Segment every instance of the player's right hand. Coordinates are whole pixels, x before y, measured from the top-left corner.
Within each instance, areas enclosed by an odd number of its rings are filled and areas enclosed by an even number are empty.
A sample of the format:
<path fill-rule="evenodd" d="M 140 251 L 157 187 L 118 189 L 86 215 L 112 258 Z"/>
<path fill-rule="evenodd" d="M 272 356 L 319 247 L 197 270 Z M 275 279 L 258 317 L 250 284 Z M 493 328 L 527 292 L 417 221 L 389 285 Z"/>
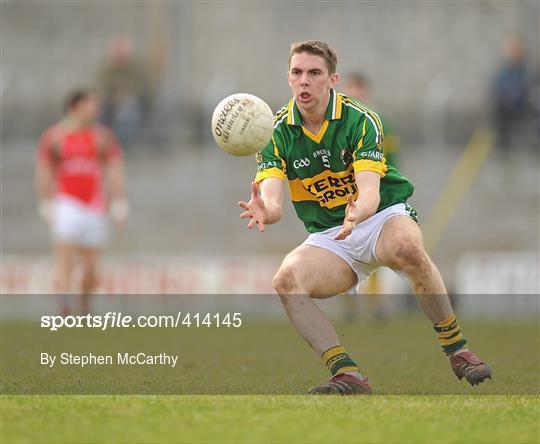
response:
<path fill-rule="evenodd" d="M 351 233 L 354 228 L 358 223 L 359 216 L 357 207 L 353 195 L 349 194 L 347 197 L 347 204 L 344 221 L 341 229 L 334 239 L 337 240 L 343 240 L 347 238 Z"/>
<path fill-rule="evenodd" d="M 256 182 L 252 182 L 251 189 L 251 198 L 249 202 L 240 201 L 238 204 L 245 211 L 241 213 L 240 218 L 244 219 L 249 217 L 248 229 L 252 229 L 256 225 L 261 233 L 265 231 L 265 224 L 266 208 L 263 200 L 260 195 L 259 184 Z"/>

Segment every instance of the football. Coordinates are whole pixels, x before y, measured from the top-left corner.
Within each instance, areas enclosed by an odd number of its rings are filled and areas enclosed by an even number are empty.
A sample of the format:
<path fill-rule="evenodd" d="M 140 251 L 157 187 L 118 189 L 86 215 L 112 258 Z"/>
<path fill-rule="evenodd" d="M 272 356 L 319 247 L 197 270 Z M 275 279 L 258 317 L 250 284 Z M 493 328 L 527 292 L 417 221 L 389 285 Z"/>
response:
<path fill-rule="evenodd" d="M 226 152 L 236 156 L 246 156 L 256 153 L 266 146 L 271 139 L 273 132 L 273 116 L 271 108 L 261 99 L 253 95 L 245 93 L 236 93 L 225 98 L 215 108 L 212 118 L 212 134 L 217 144 Z"/>

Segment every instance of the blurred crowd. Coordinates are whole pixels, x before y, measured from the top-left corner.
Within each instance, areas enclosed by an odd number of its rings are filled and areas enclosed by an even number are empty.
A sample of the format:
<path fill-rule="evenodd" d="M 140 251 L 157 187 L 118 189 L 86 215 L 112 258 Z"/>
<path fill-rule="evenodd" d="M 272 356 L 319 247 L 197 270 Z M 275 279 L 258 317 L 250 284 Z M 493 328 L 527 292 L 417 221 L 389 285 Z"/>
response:
<path fill-rule="evenodd" d="M 503 41 L 501 63 L 495 74 L 491 91 L 493 124 L 496 135 L 497 146 L 502 150 L 508 149 L 514 146 L 521 146 L 525 145 L 538 151 L 538 141 L 540 137 L 540 71 L 538 66 L 532 67 L 522 40 L 518 35 L 510 35 Z"/>
<path fill-rule="evenodd" d="M 163 58 L 139 51 L 130 35 L 118 33 L 109 37 L 103 49 L 103 56 L 97 62 L 91 85 L 79 85 L 95 88 L 102 98 L 102 110 L 99 120 L 114 130 L 122 146 L 128 153 L 138 146 L 155 146 L 160 141 L 168 139 L 175 132 L 174 124 L 169 118 L 163 118 L 162 100 L 156 100 L 162 86 L 166 48 L 160 48 Z M 540 72 L 536 57 L 531 56 L 531 48 L 527 49 L 522 39 L 517 35 L 510 35 L 503 39 L 499 65 L 494 65 L 491 84 L 485 102 L 489 106 L 485 114 L 489 116 L 492 128 L 497 140 L 497 146 L 503 149 L 515 145 L 528 146 L 537 151 L 540 134 Z M 198 107 L 193 108 L 187 104 L 178 104 L 176 110 L 191 109 L 196 110 L 181 120 L 188 122 L 194 127 L 192 133 L 201 145 L 210 147 L 213 143 L 207 127 L 213 108 L 224 96 L 237 90 L 242 90 L 242 85 L 222 72 L 215 72 L 200 93 Z M 364 66 L 361 61 L 348 60 L 348 64 L 360 68 L 363 72 L 349 71 L 339 83 L 338 90 L 349 93 L 374 108 L 377 112 L 381 112 L 377 103 L 373 103 L 373 89 L 384 90 L 385 86 L 380 79 L 364 74 L 372 71 L 369 66 Z M 391 163 L 395 162 L 394 156 L 397 149 L 397 138 L 393 132 L 393 126 L 385 119 L 387 159 Z M 383 114 L 393 114 L 392 103 L 387 103 Z M 403 128 L 402 121 L 396 120 L 396 128 Z"/>
<path fill-rule="evenodd" d="M 98 92 L 102 95 L 103 107 L 100 120 L 106 125 L 112 128 L 122 144 L 126 149 L 132 143 L 148 118 L 151 109 L 153 96 L 148 68 L 143 61 L 136 59 L 133 42 L 127 35 L 118 34 L 111 37 L 107 45 L 105 58 L 98 67 L 96 79 L 96 85 Z"/>

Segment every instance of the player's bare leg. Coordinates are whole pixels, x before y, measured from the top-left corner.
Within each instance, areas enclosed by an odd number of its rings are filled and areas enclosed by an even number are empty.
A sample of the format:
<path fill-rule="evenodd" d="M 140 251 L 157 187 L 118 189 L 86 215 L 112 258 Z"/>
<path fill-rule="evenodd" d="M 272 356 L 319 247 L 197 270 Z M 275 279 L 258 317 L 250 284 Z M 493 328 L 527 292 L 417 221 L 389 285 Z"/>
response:
<path fill-rule="evenodd" d="M 86 314 L 90 312 L 90 299 L 97 285 L 97 275 L 99 255 L 99 250 L 94 248 L 80 247 L 78 250 L 82 263 L 82 269 L 83 269 L 80 287 L 80 299 L 81 313 Z"/>
<path fill-rule="evenodd" d="M 466 341 L 461 332 L 439 271 L 426 252 L 424 247 L 420 228 L 413 220 L 406 216 L 395 216 L 386 221 L 381 232 L 376 248 L 377 257 L 385 266 L 404 272 L 409 279 L 419 302 L 424 312 L 432 321 L 444 351 L 450 358 L 450 362 L 454 372 L 459 379 L 466 378 L 471 385 L 479 384 L 492 376 L 491 368 L 466 348 Z"/>
<path fill-rule="evenodd" d="M 273 280 L 273 286 L 280 297 L 285 310 L 289 318 L 298 332 L 315 351 L 321 356 L 326 350 L 339 344 L 335 330 L 328 319 L 311 299 L 329 297 L 341 293 L 354 285 L 356 281 L 356 276 L 347 263 L 332 252 L 317 247 L 306 245 L 301 245 L 286 256 Z"/>
<path fill-rule="evenodd" d="M 54 291 L 59 296 L 60 308 L 60 312 L 62 315 L 66 315 L 70 313 L 69 295 L 71 291 L 71 287 L 76 258 L 76 247 L 70 244 L 60 242 L 56 242 L 53 246 L 55 260 L 54 283 Z"/>
<path fill-rule="evenodd" d="M 345 261 L 333 253 L 324 249 L 307 245 L 301 245 L 287 255 L 273 280 L 273 286 L 280 298 L 288 317 L 296 330 L 323 360 L 333 375 L 328 383 L 311 389 L 309 393 L 320 394 L 363 394 L 371 392 L 367 380 L 358 373 L 358 368 L 342 347 L 331 323 L 311 298 L 326 298 L 340 293 L 352 287 L 357 281 L 356 275 Z"/>

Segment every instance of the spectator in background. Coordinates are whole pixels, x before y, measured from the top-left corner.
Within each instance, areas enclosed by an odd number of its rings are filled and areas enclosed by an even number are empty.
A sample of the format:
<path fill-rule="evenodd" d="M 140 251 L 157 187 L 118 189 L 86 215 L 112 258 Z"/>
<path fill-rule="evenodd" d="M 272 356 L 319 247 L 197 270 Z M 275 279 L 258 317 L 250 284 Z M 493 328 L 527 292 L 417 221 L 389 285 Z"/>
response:
<path fill-rule="evenodd" d="M 371 84 L 367 77 L 360 73 L 351 73 L 345 77 L 343 93 L 371 107 L 372 97 L 372 93 Z M 382 120 L 384 137 L 384 155 L 388 163 L 397 168 L 399 168 L 398 161 L 398 139 L 388 123 L 388 119 L 382 116 Z"/>
<path fill-rule="evenodd" d="M 117 34 L 110 39 L 107 45 L 106 58 L 99 68 L 97 75 L 97 87 L 103 98 L 103 112 L 100 120 L 115 131 L 122 145 L 127 149 L 137 132 L 141 128 L 147 117 L 151 103 L 151 87 L 150 76 L 145 65 L 137 60 L 134 55 L 133 41 L 127 35 Z"/>
<path fill-rule="evenodd" d="M 72 292 L 76 268 L 79 261 L 82 266 L 82 278 L 74 292 L 81 295 L 80 311 L 84 314 L 89 312 L 89 299 L 97 284 L 97 268 L 100 251 L 107 239 L 108 223 L 106 215 L 108 211 L 115 223 L 122 224 L 128 215 L 129 207 L 125 198 L 122 153 L 114 133 L 108 128 L 96 123 L 100 108 L 100 97 L 92 90 L 80 89 L 70 94 L 66 101 L 64 118 L 43 132 L 39 144 L 36 173 L 36 184 L 39 201 L 39 212 L 50 228 L 55 258 L 55 292 L 63 296 L 61 311 L 64 315 L 70 312 L 70 302 L 66 295 Z"/>
<path fill-rule="evenodd" d="M 525 139 L 523 135 L 527 130 L 529 116 L 527 66 L 524 48 L 521 39 L 515 35 L 511 35 L 504 41 L 502 49 L 504 59 L 495 77 L 493 90 L 494 110 L 494 117 L 498 147 L 505 149 L 510 147 L 515 143 L 523 144 Z"/>

